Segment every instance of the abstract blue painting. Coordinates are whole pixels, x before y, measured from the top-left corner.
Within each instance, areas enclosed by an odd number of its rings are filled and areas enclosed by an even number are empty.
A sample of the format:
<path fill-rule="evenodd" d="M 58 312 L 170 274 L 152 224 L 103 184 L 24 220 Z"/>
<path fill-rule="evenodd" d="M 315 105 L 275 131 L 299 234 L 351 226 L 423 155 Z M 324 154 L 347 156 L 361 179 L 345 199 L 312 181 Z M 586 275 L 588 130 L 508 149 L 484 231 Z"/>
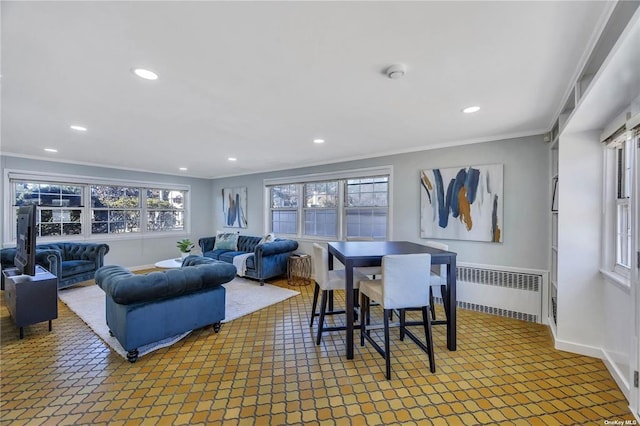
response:
<path fill-rule="evenodd" d="M 420 174 L 421 222 L 421 238 L 432 238 L 496 242 L 503 242 L 503 164 L 498 164 L 422 170 Z"/>
<path fill-rule="evenodd" d="M 246 216 L 247 208 L 247 187 L 242 187 L 238 188 L 222 188 L 222 210 L 224 227 L 239 228 L 247 228 L 247 222 Z"/>

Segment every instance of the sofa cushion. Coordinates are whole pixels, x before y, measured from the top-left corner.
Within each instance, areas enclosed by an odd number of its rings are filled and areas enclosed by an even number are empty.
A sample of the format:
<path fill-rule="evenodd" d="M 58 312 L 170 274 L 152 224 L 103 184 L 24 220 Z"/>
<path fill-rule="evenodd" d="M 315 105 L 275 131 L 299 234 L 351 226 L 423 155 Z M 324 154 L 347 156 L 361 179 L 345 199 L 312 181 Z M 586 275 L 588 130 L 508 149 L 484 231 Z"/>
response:
<path fill-rule="evenodd" d="M 230 250 L 223 249 L 219 249 L 217 250 L 209 251 L 205 253 L 203 253 L 203 256 L 209 257 L 216 260 L 220 260 L 220 256 L 225 253 L 232 251 Z"/>
<path fill-rule="evenodd" d="M 94 271 L 96 265 L 94 261 L 80 260 L 70 260 L 66 261 L 62 261 L 62 269 L 61 273 L 63 279 L 71 276 L 89 272 Z"/>
<path fill-rule="evenodd" d="M 217 233 L 214 247 L 214 251 L 218 249 L 222 249 L 235 251 L 238 250 L 238 233 Z"/>
<path fill-rule="evenodd" d="M 218 259 L 221 261 L 227 262 L 229 263 L 233 263 L 233 258 L 238 255 L 245 254 L 247 254 L 245 252 L 237 251 L 227 251 L 227 252 L 220 254 Z"/>

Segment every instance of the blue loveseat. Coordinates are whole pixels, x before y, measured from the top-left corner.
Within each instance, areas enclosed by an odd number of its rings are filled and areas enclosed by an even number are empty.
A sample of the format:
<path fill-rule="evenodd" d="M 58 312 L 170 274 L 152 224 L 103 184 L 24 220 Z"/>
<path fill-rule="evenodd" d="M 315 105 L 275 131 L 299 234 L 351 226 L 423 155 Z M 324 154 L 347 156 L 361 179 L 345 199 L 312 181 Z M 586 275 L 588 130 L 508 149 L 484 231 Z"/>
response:
<path fill-rule="evenodd" d="M 264 280 L 287 273 L 288 256 L 298 248 L 298 243 L 294 240 L 276 238 L 273 242 L 260 243 L 261 237 L 238 235 L 237 250 L 214 249 L 216 237 L 207 237 L 199 239 L 199 244 L 203 256 L 233 264 L 233 258 L 239 255 L 246 254 L 253 254 L 246 258 L 246 269 L 243 275 L 260 281 L 260 285 L 264 285 Z"/>
<path fill-rule="evenodd" d="M 232 280 L 236 274 L 235 267 L 227 263 L 210 260 L 206 263 L 196 256 L 189 256 L 184 260 L 182 268 L 141 274 L 135 274 L 121 266 L 110 265 L 99 268 L 95 275 L 96 284 L 106 292 L 106 321 L 111 333 L 120 343 L 127 352 L 127 359 L 132 363 L 137 360 L 140 347 L 152 343 L 212 324 L 215 332 L 219 332 L 221 322 L 225 317 L 225 288 L 221 285 Z"/>
<path fill-rule="evenodd" d="M 97 269 L 103 266 L 105 256 L 109 251 L 109 245 L 100 243 L 65 242 L 56 242 L 47 244 L 37 244 L 36 249 L 36 263 L 58 277 L 58 288 L 61 289 L 93 278 Z M 0 260 L 2 269 L 14 267 L 14 260 L 16 253 L 16 248 L 5 248 L 0 251 Z M 4 281 L 2 281 L 2 289 L 4 289 Z"/>

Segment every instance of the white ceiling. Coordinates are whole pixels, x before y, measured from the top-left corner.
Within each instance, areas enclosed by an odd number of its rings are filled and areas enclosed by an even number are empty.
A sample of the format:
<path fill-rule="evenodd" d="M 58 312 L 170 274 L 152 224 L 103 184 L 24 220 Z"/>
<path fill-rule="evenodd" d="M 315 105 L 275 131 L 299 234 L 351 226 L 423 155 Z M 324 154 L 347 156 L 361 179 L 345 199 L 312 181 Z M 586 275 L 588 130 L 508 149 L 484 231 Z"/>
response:
<path fill-rule="evenodd" d="M 5 154 L 207 178 L 283 169 L 541 133 L 549 129 L 575 75 L 611 7 L 611 3 L 590 1 L 544 2 L 60 2 L 2 2 L 1 152 Z M 409 71 L 403 79 L 387 79 L 382 71 L 392 63 L 405 63 Z M 144 81 L 131 74 L 132 67 L 145 67 L 160 74 L 157 81 Z M 481 112 L 463 115 L 461 108 L 479 104 Z M 89 129 L 84 135 L 69 129 L 69 124 L 81 124 Z M 325 138 L 324 145 L 312 144 L 313 138 Z M 45 153 L 44 148 L 58 148 L 57 154 Z M 232 155 L 238 162 L 226 161 Z"/>

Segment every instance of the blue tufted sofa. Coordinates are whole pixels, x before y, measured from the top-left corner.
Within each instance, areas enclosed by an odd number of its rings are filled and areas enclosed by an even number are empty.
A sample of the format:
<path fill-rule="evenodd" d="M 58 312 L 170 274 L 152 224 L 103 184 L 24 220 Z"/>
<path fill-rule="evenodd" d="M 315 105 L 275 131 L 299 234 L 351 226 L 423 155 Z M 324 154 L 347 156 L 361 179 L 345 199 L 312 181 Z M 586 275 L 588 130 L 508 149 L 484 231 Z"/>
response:
<path fill-rule="evenodd" d="M 207 237 L 199 239 L 199 245 L 202 251 L 203 256 L 233 264 L 233 258 L 241 254 L 252 253 L 254 254 L 246 259 L 246 267 L 245 276 L 251 278 L 256 279 L 260 281 L 260 285 L 264 285 L 264 280 L 287 273 L 287 264 L 289 255 L 298 248 L 298 244 L 295 240 L 281 239 L 276 238 L 275 241 L 259 244 L 261 237 L 240 235 L 238 238 L 238 251 L 214 249 L 216 237 Z"/>
<path fill-rule="evenodd" d="M 114 335 L 127 352 L 127 359 L 133 363 L 138 359 L 138 348 L 182 333 L 212 324 L 216 333 L 220 330 L 220 323 L 225 317 L 225 288 L 221 285 L 232 280 L 236 274 L 236 268 L 228 263 L 213 261 L 205 263 L 199 260 L 197 256 L 189 256 L 184 260 L 182 268 L 137 275 L 120 266 L 112 265 L 101 267 L 95 274 L 96 284 L 106 292 L 106 321 L 112 335 Z"/>
<path fill-rule="evenodd" d="M 109 245 L 101 243 L 63 242 L 57 242 L 46 244 L 37 244 L 36 249 L 36 263 L 58 277 L 58 288 L 61 289 L 93 278 L 97 269 L 103 266 L 105 256 L 109 251 Z M 2 269 L 14 267 L 14 260 L 16 253 L 16 248 L 5 248 L 0 251 L 0 260 Z M 4 281 L 1 288 L 4 289 Z"/>

